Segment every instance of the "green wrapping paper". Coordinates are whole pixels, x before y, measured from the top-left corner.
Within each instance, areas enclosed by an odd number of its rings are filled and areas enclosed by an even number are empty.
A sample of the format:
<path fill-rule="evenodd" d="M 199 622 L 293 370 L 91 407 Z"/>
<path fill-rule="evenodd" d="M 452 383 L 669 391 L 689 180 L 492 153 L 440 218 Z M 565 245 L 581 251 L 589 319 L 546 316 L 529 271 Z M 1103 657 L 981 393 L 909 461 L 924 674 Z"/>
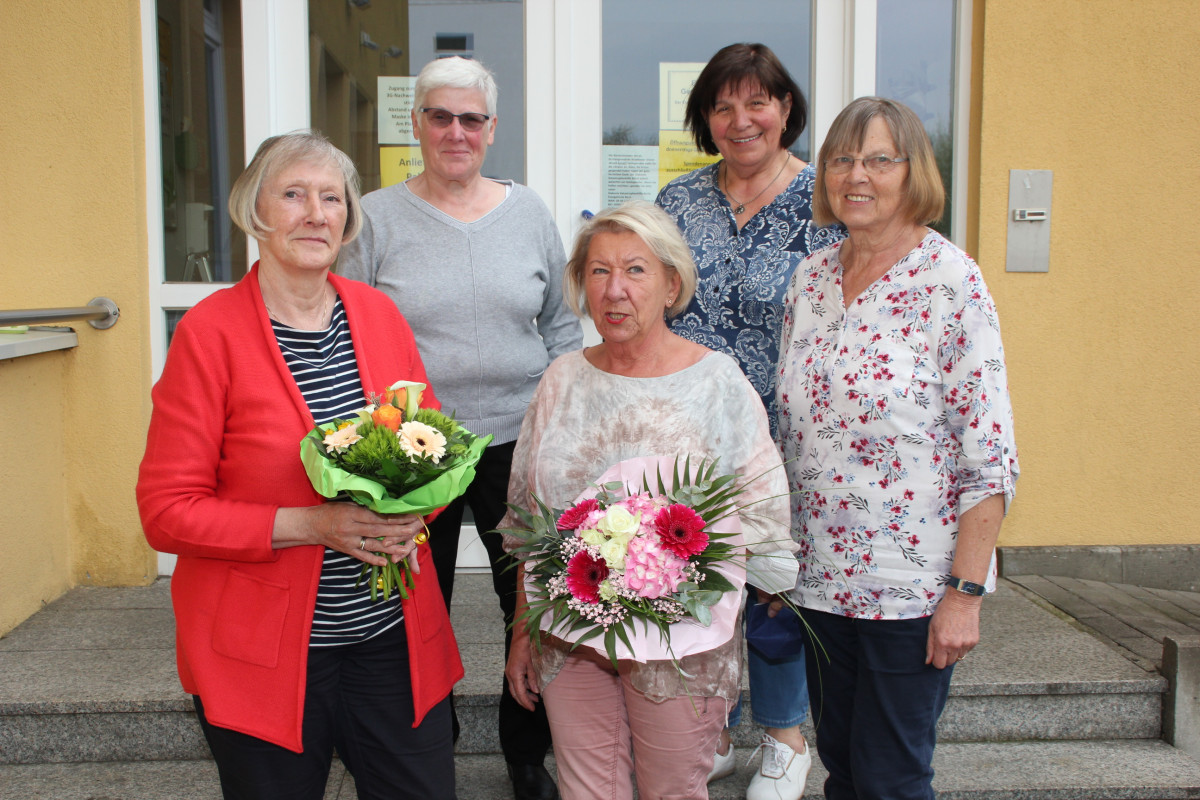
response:
<path fill-rule="evenodd" d="M 382 514 L 414 514 L 423 516 L 448 504 L 462 495 L 475 477 L 475 467 L 493 436 L 476 437 L 469 446 L 466 455 L 455 456 L 456 463 L 429 482 L 411 490 L 399 497 L 391 497 L 382 485 L 373 479 L 351 473 L 339 467 L 325 454 L 321 436 L 314 429 L 300 441 L 300 456 L 307 475 L 315 490 L 324 497 L 347 496 L 360 505 Z M 368 580 L 372 600 L 377 600 L 380 593 L 388 600 L 392 591 L 398 591 L 402 599 L 407 599 L 413 588 L 412 577 L 407 560 L 395 563 L 389 560 L 386 566 L 364 564 L 362 578 Z M 319 427 L 325 434 L 335 430 L 335 426 L 331 424 Z"/>
<path fill-rule="evenodd" d="M 434 480 L 397 498 L 389 497 L 384 487 L 372 479 L 350 473 L 337 466 L 323 453 L 320 439 L 311 433 L 302 439 L 300 446 L 301 459 L 313 487 L 322 496 L 332 498 L 344 492 L 356 502 L 378 513 L 425 515 L 452 502 L 464 493 L 474 478 L 476 465 L 493 437 L 489 435 L 476 438 L 469 447 L 466 455 L 458 457 L 458 463 L 448 470 L 439 474 Z M 327 432 L 335 429 L 333 425 L 321 426 Z"/>

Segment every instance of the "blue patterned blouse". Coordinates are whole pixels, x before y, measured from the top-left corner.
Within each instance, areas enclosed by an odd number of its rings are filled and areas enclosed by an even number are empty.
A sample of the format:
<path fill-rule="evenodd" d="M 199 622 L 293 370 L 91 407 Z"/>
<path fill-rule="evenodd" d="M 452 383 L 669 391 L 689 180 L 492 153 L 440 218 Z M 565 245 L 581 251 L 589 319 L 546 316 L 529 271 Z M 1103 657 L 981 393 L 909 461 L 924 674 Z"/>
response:
<path fill-rule="evenodd" d="M 765 403 L 773 436 L 777 431 L 775 384 L 785 296 L 795 268 L 808 255 L 845 237 L 842 227 L 818 228 L 812 221 L 812 198 L 816 168 L 810 164 L 770 203 L 758 212 L 739 231 L 729 203 L 717 185 L 720 161 L 673 180 L 661 190 L 656 201 L 677 223 L 692 251 L 700 279 L 695 296 L 684 312 L 670 322 L 673 332 L 735 358 Z"/>

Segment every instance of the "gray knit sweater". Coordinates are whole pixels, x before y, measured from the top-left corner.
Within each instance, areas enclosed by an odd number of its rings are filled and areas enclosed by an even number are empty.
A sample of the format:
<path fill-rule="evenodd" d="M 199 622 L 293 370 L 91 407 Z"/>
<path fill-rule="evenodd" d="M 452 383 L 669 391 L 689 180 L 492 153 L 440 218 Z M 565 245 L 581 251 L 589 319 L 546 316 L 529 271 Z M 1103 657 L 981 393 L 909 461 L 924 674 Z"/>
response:
<path fill-rule="evenodd" d="M 516 440 L 528 403 L 546 367 L 556 356 L 582 347 L 581 324 L 563 300 L 562 277 L 566 257 L 559 234 L 546 206 L 532 190 L 514 183 L 505 201 L 479 220 L 463 224 L 415 195 L 402 183 L 369 193 L 363 198 L 364 224 L 361 235 L 341 251 L 337 273 L 373 285 L 391 296 L 411 326 L 431 384 L 443 407 L 476 435 L 493 434 L 495 444 Z"/>

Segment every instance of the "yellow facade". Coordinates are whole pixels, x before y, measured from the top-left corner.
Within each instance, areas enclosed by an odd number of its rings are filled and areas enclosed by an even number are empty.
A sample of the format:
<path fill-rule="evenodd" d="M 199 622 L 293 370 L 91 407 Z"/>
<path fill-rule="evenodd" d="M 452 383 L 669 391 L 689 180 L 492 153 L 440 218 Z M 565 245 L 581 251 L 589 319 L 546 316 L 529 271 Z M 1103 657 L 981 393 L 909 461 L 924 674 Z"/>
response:
<path fill-rule="evenodd" d="M 3 232 L 3 309 L 82 306 L 95 296 L 108 296 L 120 305 L 122 317 L 115 327 L 102 331 L 77 322 L 78 348 L 0 362 L 0 414 L 7 441 L 0 464 L 0 482 L 5 500 L 0 509 L 0 634 L 6 631 L 75 584 L 116 585 L 146 583 L 155 576 L 155 559 L 141 535 L 133 491 L 148 419 L 150 378 L 145 170 L 139 5 L 135 0 L 8 0 L 0 30 L 0 75 L 4 76 L 0 122 L 0 216 Z"/>
<path fill-rule="evenodd" d="M 1190 39 L 1200 25 L 1200 5 L 1191 0 L 976 0 L 968 247 L 978 258 L 1001 311 L 1016 412 L 1023 477 L 1001 542 L 1008 545 L 1106 545 L 1198 542 L 1186 505 L 1200 476 L 1191 455 L 1200 448 L 1200 427 L 1192 422 L 1192 388 L 1200 383 L 1199 278 L 1191 264 L 1200 242 L 1193 199 L 1200 179 L 1194 161 L 1200 88 L 1200 59 Z M 0 361 L 0 414 L 8 445 L 0 462 L 0 635 L 74 584 L 131 585 L 153 580 L 156 559 L 142 539 L 133 494 L 150 408 L 149 284 L 140 5 L 136 0 L 7 0 L 0 32 L 0 74 L 5 75 L 0 130 L 0 216 L 4 233 L 2 309 L 83 305 L 94 296 L 109 296 L 121 305 L 121 321 L 104 332 L 76 322 L 80 345 L 72 350 Z M 1008 174 L 1011 169 L 1054 170 L 1053 225 L 1049 274 L 1005 273 Z"/>
<path fill-rule="evenodd" d="M 972 244 L 1000 310 L 1015 409 L 1023 477 L 1000 543 L 1008 545 L 1103 545 L 1196 543 L 1200 538 L 1189 512 L 1200 478 L 1195 455 L 1200 447 L 1200 427 L 1193 417 L 1200 378 L 1200 274 L 1194 266 L 1200 235 L 1195 202 L 1200 176 L 1192 155 L 1200 141 L 1200 57 L 1192 41 L 1200 25 L 1200 5 L 1192 0 L 1058 0 L 996 0 L 983 3 L 979 147 L 977 243 Z M 1046 274 L 1005 273 L 1008 185 L 1010 169 L 1054 170 L 1050 266 Z"/>

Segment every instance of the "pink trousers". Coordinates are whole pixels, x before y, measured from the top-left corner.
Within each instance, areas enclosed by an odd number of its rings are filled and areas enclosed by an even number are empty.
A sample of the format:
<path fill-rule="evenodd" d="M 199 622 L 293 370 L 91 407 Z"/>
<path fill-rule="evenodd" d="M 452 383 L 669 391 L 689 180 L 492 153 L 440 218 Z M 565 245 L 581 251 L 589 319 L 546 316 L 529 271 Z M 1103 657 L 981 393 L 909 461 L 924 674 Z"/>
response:
<path fill-rule="evenodd" d="M 634 689 L 629 680 L 629 663 L 620 661 L 620 671 L 614 671 L 608 659 L 590 648 L 582 646 L 569 657 L 561 671 L 542 691 L 552 734 L 561 800 L 632 800 L 634 772 L 640 800 L 708 800 L 706 781 L 728 709 L 725 699 L 718 697 L 683 696 L 657 703 Z"/>

